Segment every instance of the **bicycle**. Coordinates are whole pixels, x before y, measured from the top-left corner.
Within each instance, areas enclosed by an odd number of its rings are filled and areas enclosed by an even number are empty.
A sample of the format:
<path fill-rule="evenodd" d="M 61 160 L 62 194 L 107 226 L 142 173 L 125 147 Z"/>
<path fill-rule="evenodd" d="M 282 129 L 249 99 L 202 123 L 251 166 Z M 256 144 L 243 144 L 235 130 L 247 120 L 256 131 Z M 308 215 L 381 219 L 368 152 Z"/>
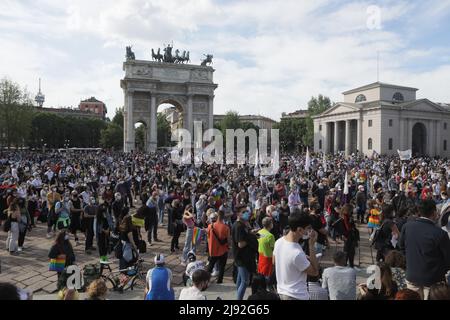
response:
<path fill-rule="evenodd" d="M 144 270 L 143 265 L 144 260 L 140 257 L 137 262 L 132 266 L 125 269 L 121 269 L 117 271 L 112 271 L 108 264 L 103 264 L 100 273 L 100 278 L 104 280 L 106 284 L 108 289 L 122 293 L 130 289 L 132 290 L 136 289 L 140 290 L 144 290 L 146 286 L 146 275 Z M 106 268 L 110 272 L 104 275 L 103 272 Z"/>

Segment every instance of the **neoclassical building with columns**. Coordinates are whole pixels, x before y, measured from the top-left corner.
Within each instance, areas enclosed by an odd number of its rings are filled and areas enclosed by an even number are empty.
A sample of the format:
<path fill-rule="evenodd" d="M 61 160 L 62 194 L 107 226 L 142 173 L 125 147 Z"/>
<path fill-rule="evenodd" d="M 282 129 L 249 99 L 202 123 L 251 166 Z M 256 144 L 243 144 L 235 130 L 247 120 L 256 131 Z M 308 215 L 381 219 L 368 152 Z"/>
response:
<path fill-rule="evenodd" d="M 382 155 L 388 155 L 397 154 L 397 150 L 406 150 L 411 149 L 413 156 L 433 156 L 450 157 L 450 104 L 435 103 L 427 99 L 416 99 L 416 93 L 419 89 L 377 82 L 344 92 L 344 102 L 340 102 L 320 115 L 313 117 L 314 123 L 314 152 L 332 153 L 343 152 L 348 155 L 358 151 L 370 156 L 374 151 Z"/>

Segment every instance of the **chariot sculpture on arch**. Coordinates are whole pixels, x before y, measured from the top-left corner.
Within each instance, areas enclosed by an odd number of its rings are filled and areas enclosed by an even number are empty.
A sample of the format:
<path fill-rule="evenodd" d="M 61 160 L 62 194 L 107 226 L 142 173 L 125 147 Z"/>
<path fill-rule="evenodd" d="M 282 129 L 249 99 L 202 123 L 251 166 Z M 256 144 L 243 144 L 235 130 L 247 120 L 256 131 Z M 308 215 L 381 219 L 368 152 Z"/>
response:
<path fill-rule="evenodd" d="M 152 60 L 155 61 L 160 62 L 181 64 L 188 63 L 190 62 L 189 53 L 189 51 L 183 50 L 182 54 L 180 49 L 176 49 L 172 54 L 173 48 L 173 44 L 169 44 L 163 48 L 163 53 L 162 55 L 160 47 L 155 54 L 155 49 L 151 48 L 152 54 Z"/>

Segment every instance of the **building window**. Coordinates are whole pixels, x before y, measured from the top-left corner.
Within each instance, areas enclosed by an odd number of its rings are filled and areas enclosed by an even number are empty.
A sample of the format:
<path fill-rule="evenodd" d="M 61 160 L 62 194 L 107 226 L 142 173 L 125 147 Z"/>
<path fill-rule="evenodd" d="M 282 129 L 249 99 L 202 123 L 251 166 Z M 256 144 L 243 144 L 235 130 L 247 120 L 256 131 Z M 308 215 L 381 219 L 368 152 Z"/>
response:
<path fill-rule="evenodd" d="M 393 125 L 393 121 L 391 118 L 389 121 L 389 127 L 392 127 Z"/>
<path fill-rule="evenodd" d="M 322 131 L 322 125 L 319 125 L 319 131 Z"/>
<path fill-rule="evenodd" d="M 319 140 L 319 149 L 322 149 L 322 140 Z"/>
<path fill-rule="evenodd" d="M 368 120 L 368 127 L 372 127 L 372 120 Z"/>
<path fill-rule="evenodd" d="M 393 139 L 391 138 L 389 138 L 388 145 L 389 145 L 388 148 L 389 150 L 393 150 Z"/>
<path fill-rule="evenodd" d="M 355 103 L 358 103 L 367 101 L 366 97 L 364 96 L 366 95 L 361 94 L 357 96 L 355 100 Z"/>
<path fill-rule="evenodd" d="M 443 147 L 444 151 L 447 151 L 447 140 L 444 140 L 443 143 Z"/>
<path fill-rule="evenodd" d="M 400 92 L 396 92 L 393 96 L 393 101 L 396 102 L 402 102 L 404 101 L 404 97 Z"/>
<path fill-rule="evenodd" d="M 447 124 L 448 123 L 444 122 L 444 130 L 447 130 Z"/>
<path fill-rule="evenodd" d="M 368 150 L 372 150 L 372 140 L 370 137 L 368 140 Z"/>

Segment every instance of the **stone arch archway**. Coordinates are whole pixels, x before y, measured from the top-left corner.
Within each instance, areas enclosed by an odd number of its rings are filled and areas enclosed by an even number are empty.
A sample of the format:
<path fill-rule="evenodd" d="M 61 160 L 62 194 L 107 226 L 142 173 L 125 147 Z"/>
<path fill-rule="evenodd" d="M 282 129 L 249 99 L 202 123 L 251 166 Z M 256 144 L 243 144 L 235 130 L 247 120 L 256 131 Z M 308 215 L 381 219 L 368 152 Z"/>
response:
<path fill-rule="evenodd" d="M 412 131 L 412 154 L 415 156 L 422 156 L 426 155 L 427 145 L 427 132 L 426 127 L 423 123 L 419 122 L 418 122 L 413 126 Z"/>
<path fill-rule="evenodd" d="M 157 147 L 157 111 L 159 106 L 164 103 L 173 104 L 182 115 L 182 127 L 193 133 L 193 120 L 200 120 L 206 124 L 205 129 L 213 127 L 213 110 L 214 90 L 218 87 L 213 81 L 213 74 L 215 70 L 211 67 L 183 64 L 164 63 L 138 60 L 129 60 L 124 63 L 125 77 L 121 81 L 121 87 L 124 91 L 124 152 L 130 152 L 135 150 L 135 144 L 134 127 L 135 119 L 139 119 L 148 124 L 147 128 L 149 137 L 146 151 L 153 152 Z"/>

